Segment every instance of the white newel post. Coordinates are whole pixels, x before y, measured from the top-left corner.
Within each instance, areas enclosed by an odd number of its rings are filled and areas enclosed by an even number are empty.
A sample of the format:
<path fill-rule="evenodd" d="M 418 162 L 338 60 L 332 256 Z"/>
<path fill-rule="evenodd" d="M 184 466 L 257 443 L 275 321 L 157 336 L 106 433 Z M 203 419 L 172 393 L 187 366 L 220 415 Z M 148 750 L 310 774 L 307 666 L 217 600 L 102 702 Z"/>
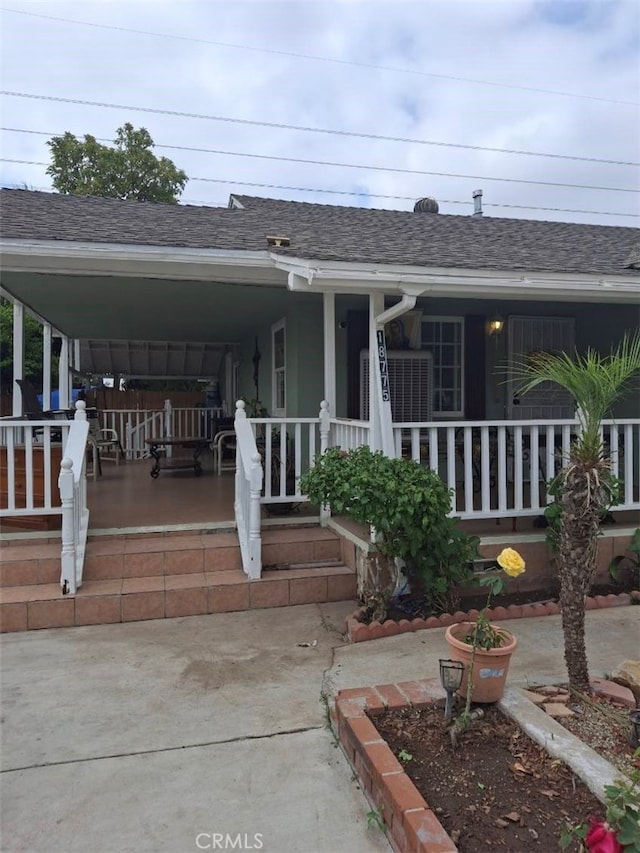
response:
<path fill-rule="evenodd" d="M 256 453 L 251 459 L 250 480 L 250 503 L 249 526 L 249 557 L 250 561 L 249 578 L 261 578 L 261 525 L 260 500 L 262 489 L 262 467 L 260 454 Z"/>
<path fill-rule="evenodd" d="M 62 460 L 58 483 L 61 497 L 62 515 L 62 541 L 61 564 L 61 586 L 63 594 L 76 594 L 76 566 L 74 510 L 74 476 L 72 468 L 72 460 L 66 457 Z"/>
<path fill-rule="evenodd" d="M 329 444 L 330 422 L 330 407 L 328 401 L 324 400 L 320 403 L 319 422 L 320 444 L 320 455 L 324 454 L 328 448 Z M 320 522 L 321 526 L 326 527 L 331 514 L 329 506 L 326 504 L 320 507 Z"/>

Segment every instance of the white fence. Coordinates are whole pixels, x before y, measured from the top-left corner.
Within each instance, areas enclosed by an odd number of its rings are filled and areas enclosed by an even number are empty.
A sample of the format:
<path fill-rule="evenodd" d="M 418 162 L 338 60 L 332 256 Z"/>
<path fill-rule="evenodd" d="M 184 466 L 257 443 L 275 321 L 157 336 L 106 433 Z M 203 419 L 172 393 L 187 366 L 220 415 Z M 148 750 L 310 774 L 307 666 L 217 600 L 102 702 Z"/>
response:
<path fill-rule="evenodd" d="M 337 446 L 347 451 L 352 450 L 369 443 L 369 421 L 363 420 L 355 420 L 336 418 L 331 418 L 330 423 L 330 446 Z"/>
<path fill-rule="evenodd" d="M 25 516 L 62 515 L 61 586 L 63 593 L 74 594 L 81 583 L 89 517 L 86 492 L 86 461 L 89 426 L 85 410 L 85 402 L 77 402 L 75 416 L 73 421 L 5 419 L 0 420 L 0 476 L 2 500 L 0 507 L 0 518 L 11 518 Z"/>
<path fill-rule="evenodd" d="M 264 470 L 264 493 L 260 502 L 267 504 L 298 502 L 308 500 L 299 490 L 299 481 L 301 476 L 313 463 L 317 455 L 325 450 L 328 445 L 329 431 L 329 419 L 328 410 L 324 407 L 317 418 L 252 418 L 250 422 L 252 427 L 257 449 L 261 456 Z"/>
<path fill-rule="evenodd" d="M 394 437 L 397 454 L 436 470 L 453 494 L 452 512 L 464 519 L 476 519 L 541 515 L 552 498 L 546 487 L 568 458 L 571 443 L 577 436 L 579 425 L 577 420 L 549 421 L 516 421 L 439 422 L 394 424 Z M 330 418 L 325 407 L 318 418 L 266 418 L 250 419 L 264 471 L 264 488 L 260 499 L 263 504 L 285 504 L 308 500 L 299 490 L 299 477 L 313 463 L 314 457 L 328 446 L 351 450 L 369 441 L 369 422 Z M 602 433 L 605 452 L 621 485 L 620 497 L 615 510 L 640 510 L 640 421 L 636 419 L 604 420 Z M 327 421 L 323 435 L 323 417 Z"/>
<path fill-rule="evenodd" d="M 61 449 L 68 436 L 72 421 L 30 420 L 3 418 L 0 422 L 0 477 L 2 482 L 1 495 L 0 518 L 24 516 L 49 515 L 62 513 L 56 486 Z"/>
<path fill-rule="evenodd" d="M 141 459 L 149 455 L 148 439 L 160 437 L 192 437 L 196 438 L 211 437 L 212 421 L 225 416 L 222 408 L 208 409 L 197 407 L 174 408 L 168 399 L 163 409 L 159 410 L 127 409 L 107 409 L 99 411 L 100 427 L 116 430 L 127 459 Z"/>
<path fill-rule="evenodd" d="M 568 458 L 571 441 L 576 438 L 579 426 L 577 420 L 553 421 L 527 421 L 442 422 L 423 424 L 394 424 L 396 453 L 420 462 L 437 471 L 454 494 L 454 512 L 463 519 L 511 517 L 541 514 L 552 499 L 547 493 L 547 485 Z M 640 423 L 637 419 L 603 421 L 603 441 L 614 475 L 622 481 L 621 495 L 616 510 L 640 509 Z"/>

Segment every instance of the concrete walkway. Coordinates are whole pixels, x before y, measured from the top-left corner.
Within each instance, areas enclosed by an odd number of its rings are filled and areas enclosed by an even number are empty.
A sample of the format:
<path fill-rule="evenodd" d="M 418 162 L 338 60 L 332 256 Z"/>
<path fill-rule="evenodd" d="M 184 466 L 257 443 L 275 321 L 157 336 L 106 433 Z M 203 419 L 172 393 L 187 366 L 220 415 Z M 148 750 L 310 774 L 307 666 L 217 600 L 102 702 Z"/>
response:
<path fill-rule="evenodd" d="M 2 754 L 0 848 L 4 853 L 71 853 L 91 850 L 100 853 L 174 853 L 218 849 L 261 849 L 270 853 L 365 853 L 389 849 L 383 835 L 366 825 L 369 808 L 327 726 L 322 691 L 438 676 L 438 657 L 448 656 L 442 630 L 426 631 L 355 645 L 344 645 L 340 632 L 350 603 L 333 603 L 156 621 L 40 631 L 2 636 Z M 510 675 L 512 685 L 565 679 L 559 616 L 510 622 L 519 640 Z M 604 675 L 625 657 L 636 657 L 640 642 L 640 606 L 588 612 L 589 659 L 592 675 Z"/>

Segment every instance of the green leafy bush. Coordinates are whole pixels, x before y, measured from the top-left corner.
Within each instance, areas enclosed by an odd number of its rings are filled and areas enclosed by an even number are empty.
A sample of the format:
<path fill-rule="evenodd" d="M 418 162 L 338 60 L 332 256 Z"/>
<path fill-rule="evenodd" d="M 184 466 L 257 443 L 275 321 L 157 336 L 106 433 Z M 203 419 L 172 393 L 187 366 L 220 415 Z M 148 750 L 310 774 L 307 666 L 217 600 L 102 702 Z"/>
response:
<path fill-rule="evenodd" d="M 442 609 L 446 607 L 452 588 L 470 581 L 472 577 L 472 561 L 477 556 L 479 539 L 460 530 L 457 519 L 450 516 L 452 495 L 437 473 L 411 460 L 389 458 L 378 451 L 372 452 L 366 445 L 348 452 L 333 447 L 316 459 L 316 465 L 301 477 L 300 488 L 317 505 L 329 504 L 333 514 L 345 514 L 358 523 L 374 526 L 377 536 L 377 549 L 386 558 L 403 560 L 413 587 L 418 587 L 435 608 Z"/>

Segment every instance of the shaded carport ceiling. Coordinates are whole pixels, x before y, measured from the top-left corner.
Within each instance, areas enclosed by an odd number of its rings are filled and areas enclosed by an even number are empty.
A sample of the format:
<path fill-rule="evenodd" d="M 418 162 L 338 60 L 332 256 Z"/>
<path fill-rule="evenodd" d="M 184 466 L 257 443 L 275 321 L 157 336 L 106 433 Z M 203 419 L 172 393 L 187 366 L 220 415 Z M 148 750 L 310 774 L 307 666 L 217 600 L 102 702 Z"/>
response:
<path fill-rule="evenodd" d="M 282 273 L 282 285 L 256 285 L 207 281 L 179 280 L 116 276 L 94 276 L 5 271 L 1 274 L 3 287 L 69 337 L 80 339 L 232 344 L 243 340 L 266 322 L 275 322 L 287 312 L 296 297 L 286 289 L 286 274 Z"/>
<path fill-rule="evenodd" d="M 226 352 L 236 348 L 213 343 L 99 340 L 82 340 L 80 344 L 80 371 L 85 374 L 102 375 L 121 375 L 133 378 L 188 378 L 193 379 L 217 377 L 220 373 Z"/>

